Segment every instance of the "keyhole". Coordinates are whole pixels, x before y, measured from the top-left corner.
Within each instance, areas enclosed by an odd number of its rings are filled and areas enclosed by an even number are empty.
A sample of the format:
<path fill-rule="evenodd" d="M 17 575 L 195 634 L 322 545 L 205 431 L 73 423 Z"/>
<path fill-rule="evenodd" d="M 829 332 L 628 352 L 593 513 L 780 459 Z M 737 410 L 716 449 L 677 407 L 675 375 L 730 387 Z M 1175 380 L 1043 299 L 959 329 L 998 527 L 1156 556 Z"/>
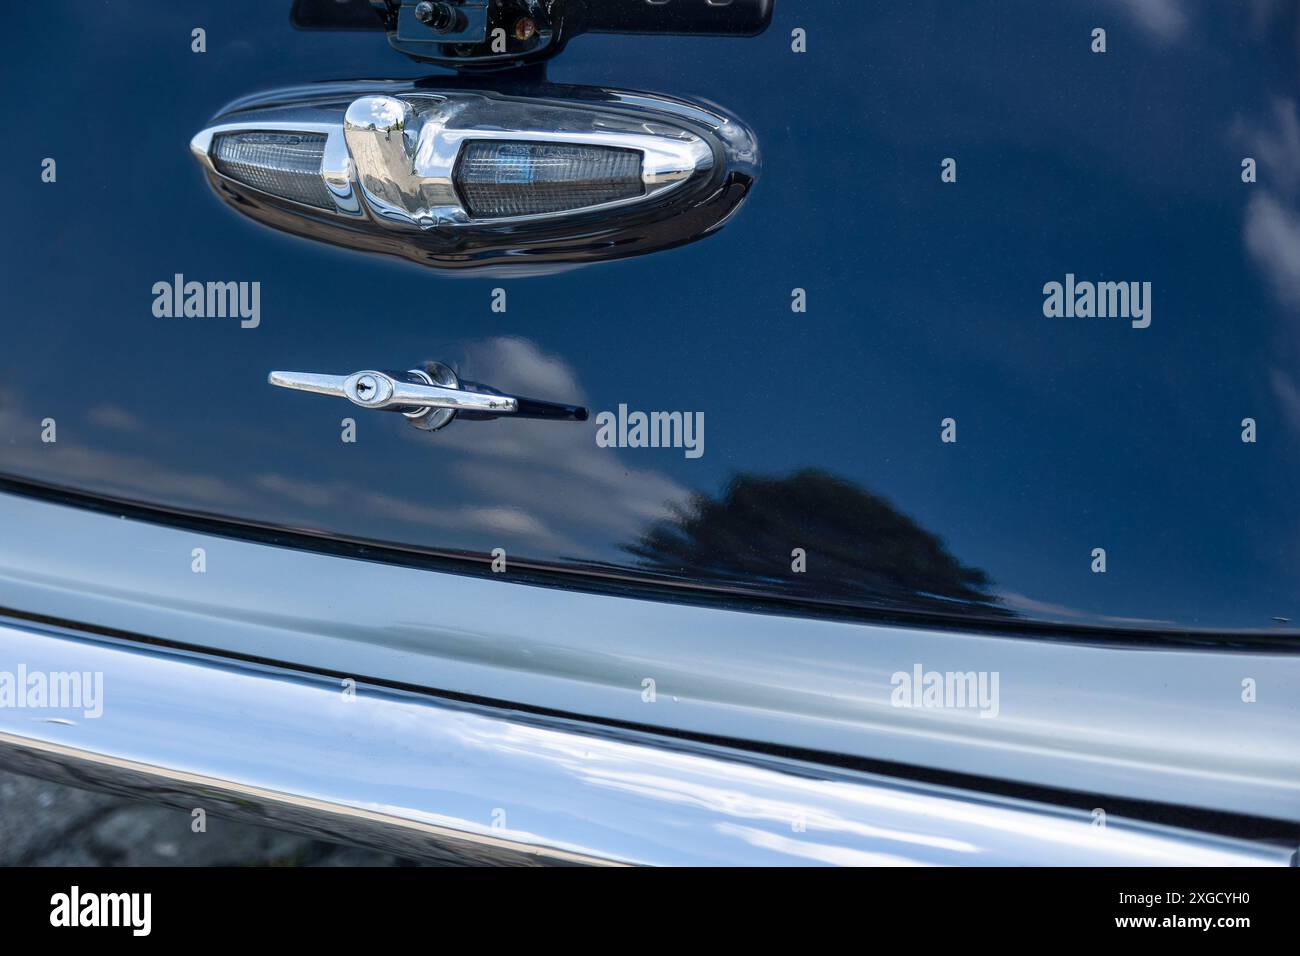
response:
<path fill-rule="evenodd" d="M 354 393 L 357 401 L 367 405 L 375 404 L 380 401 L 380 383 L 374 375 L 366 374 L 357 379 L 354 388 Z"/>

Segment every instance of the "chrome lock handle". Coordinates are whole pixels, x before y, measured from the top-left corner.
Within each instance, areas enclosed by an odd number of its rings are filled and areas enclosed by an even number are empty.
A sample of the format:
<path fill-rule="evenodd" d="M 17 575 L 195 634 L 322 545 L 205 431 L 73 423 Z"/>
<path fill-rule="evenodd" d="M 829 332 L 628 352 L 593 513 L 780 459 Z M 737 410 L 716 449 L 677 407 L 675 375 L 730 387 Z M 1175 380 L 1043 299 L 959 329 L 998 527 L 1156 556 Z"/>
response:
<path fill-rule="evenodd" d="M 459 411 L 477 419 L 509 414 L 523 418 L 553 418 L 582 421 L 588 416 L 585 408 L 522 398 L 502 394 L 482 386 L 465 388 L 451 369 L 440 363 L 428 363 L 425 367 L 401 373 L 364 370 L 345 375 L 272 370 L 267 381 L 274 386 L 345 398 L 361 408 L 400 412 L 421 429 L 432 430 L 445 426 Z"/>
<path fill-rule="evenodd" d="M 406 373 L 419 381 L 395 377 L 392 373 L 364 370 L 346 376 L 314 373 L 274 371 L 267 377 L 271 385 L 345 398 L 361 407 L 378 410 L 399 410 L 405 413 L 417 409 L 442 408 L 508 414 L 518 410 L 516 398 L 476 392 L 437 385 L 422 371 L 414 370 Z"/>

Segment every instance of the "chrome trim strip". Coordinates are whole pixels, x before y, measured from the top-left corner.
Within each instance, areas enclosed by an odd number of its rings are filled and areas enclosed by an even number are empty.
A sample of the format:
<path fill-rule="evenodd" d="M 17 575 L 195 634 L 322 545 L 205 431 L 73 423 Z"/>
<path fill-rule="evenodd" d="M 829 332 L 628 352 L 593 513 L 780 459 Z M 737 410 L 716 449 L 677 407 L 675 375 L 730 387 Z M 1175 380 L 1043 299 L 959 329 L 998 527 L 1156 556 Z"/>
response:
<path fill-rule="evenodd" d="M 809 619 L 687 606 L 512 583 L 510 575 L 456 575 L 274 547 L 3 494 L 0 505 L 0 606 L 338 673 L 684 732 L 808 749 L 1055 788 L 1300 822 L 1300 654 L 1133 649 Z M 1000 713 L 990 720 L 972 711 L 891 707 L 891 675 L 918 662 L 938 671 L 1000 672 Z M 192 573 L 192 550 L 206 549 L 206 574 Z M 1243 703 L 1241 681 L 1256 681 L 1256 700 Z M 655 680 L 656 700 L 645 702 L 642 681 Z"/>
<path fill-rule="evenodd" d="M 1116 819 L 1094 827 L 1088 814 L 664 739 L 475 707 L 369 685 L 348 689 L 332 678 L 14 623 L 0 623 L 0 670 L 33 674 L 103 674 L 97 716 L 75 709 L 0 707 L 0 764 L 114 787 L 179 806 L 256 816 L 260 820 L 421 856 L 491 862 L 763 865 L 767 864 L 1172 865 L 1237 866 L 1291 864 L 1294 850 Z"/>

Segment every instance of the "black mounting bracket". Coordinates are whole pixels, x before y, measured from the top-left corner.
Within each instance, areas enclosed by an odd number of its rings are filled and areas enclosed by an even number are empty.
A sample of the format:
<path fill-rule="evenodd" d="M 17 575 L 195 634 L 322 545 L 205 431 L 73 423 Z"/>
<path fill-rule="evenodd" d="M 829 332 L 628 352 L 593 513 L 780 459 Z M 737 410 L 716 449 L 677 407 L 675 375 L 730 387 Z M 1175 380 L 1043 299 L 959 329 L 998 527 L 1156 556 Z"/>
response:
<path fill-rule="evenodd" d="M 300 29 L 384 29 L 393 48 L 415 59 L 460 69 L 498 70 L 536 64 L 557 55 L 571 38 L 585 32 L 606 33 L 734 36 L 755 36 L 770 24 L 774 0 L 295 0 L 290 21 Z"/>

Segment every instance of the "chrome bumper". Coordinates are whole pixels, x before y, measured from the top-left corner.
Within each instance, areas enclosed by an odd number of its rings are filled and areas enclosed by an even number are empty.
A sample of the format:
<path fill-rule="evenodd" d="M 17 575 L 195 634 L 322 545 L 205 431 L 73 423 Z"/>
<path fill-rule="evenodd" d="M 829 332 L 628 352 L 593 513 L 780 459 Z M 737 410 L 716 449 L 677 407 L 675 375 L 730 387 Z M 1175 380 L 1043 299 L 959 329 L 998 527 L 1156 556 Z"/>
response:
<path fill-rule="evenodd" d="M 654 726 L 668 736 L 752 741 L 800 752 L 828 752 L 875 763 L 916 766 L 957 777 L 996 778 L 1028 787 L 1106 794 L 1110 798 L 1282 821 L 1293 833 L 1300 824 L 1300 657 L 1294 650 L 1131 646 L 827 620 L 578 591 L 419 568 L 267 544 L 0 493 L 0 608 L 164 640 L 218 654 L 259 659 L 466 698 L 513 702 L 532 711 L 578 715 L 603 724 Z M 966 708 L 895 707 L 892 675 L 920 664 L 937 671 L 1000 673 L 1002 705 L 995 720 Z M 207 553 L 208 573 L 192 572 L 194 548 Z M 1258 685 L 1256 700 L 1242 701 L 1245 678 Z M 647 677 L 656 683 L 656 701 L 642 698 Z"/>
<path fill-rule="evenodd" d="M 84 786 L 99 787 L 214 815 L 234 815 L 285 828 L 433 860 L 618 864 L 1286 865 L 1295 863 L 1295 848 L 1240 841 L 1111 817 L 1098 827 L 1090 814 L 568 720 L 477 706 L 307 673 L 11 621 L 0 622 L 0 679 L 65 674 L 102 674 L 102 714 L 21 693 L 0 703 L 0 765 Z M 199 840 L 216 838 L 220 823 L 211 821 Z"/>

